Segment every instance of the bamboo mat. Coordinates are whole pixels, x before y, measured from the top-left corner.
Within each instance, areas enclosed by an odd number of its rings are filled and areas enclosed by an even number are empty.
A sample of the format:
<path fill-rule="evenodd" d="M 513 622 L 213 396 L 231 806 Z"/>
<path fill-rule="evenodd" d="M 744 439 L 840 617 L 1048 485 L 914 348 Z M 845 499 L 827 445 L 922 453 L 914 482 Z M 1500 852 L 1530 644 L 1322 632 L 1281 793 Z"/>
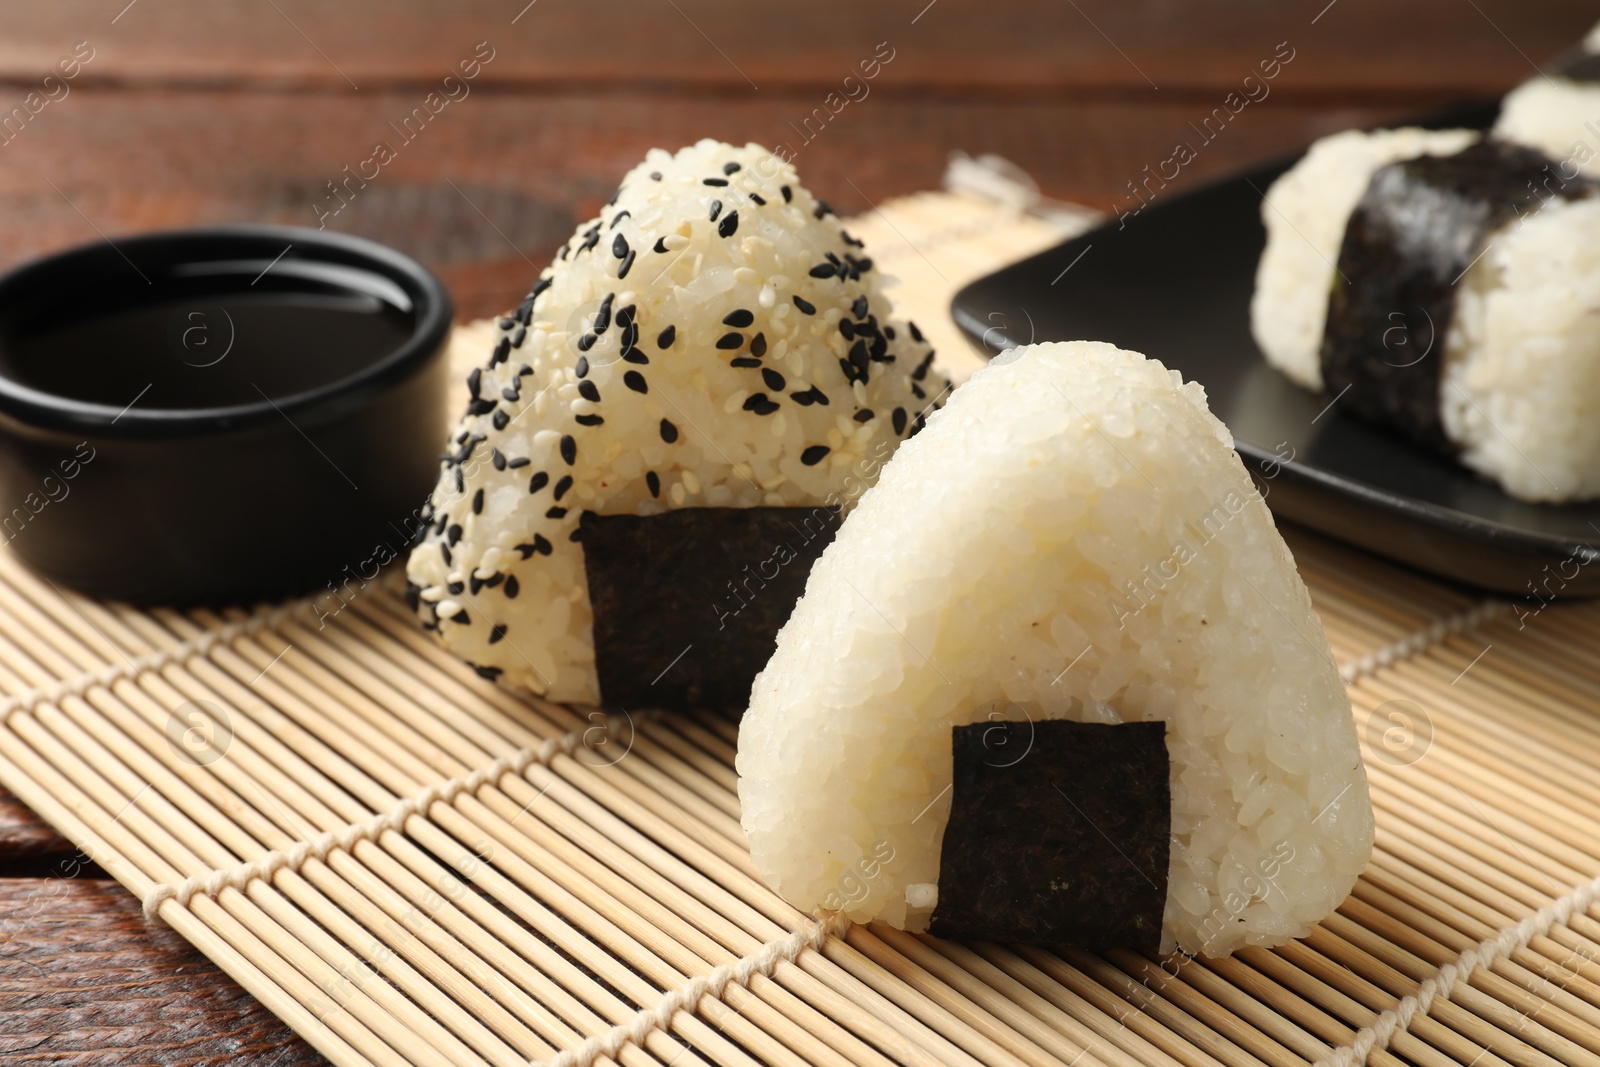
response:
<path fill-rule="evenodd" d="M 1349 684 L 1378 816 L 1377 851 L 1350 899 L 1304 941 L 1218 961 L 957 943 L 803 916 L 769 892 L 752 868 L 738 824 L 731 721 L 668 715 L 609 721 L 595 712 L 522 698 L 482 680 L 420 633 L 395 591 L 396 574 L 328 597 L 245 611 L 146 612 L 63 593 L 0 554 L 0 734 L 0 780 L 336 1064 L 621 1063 L 629 1067 L 774 1064 L 1227 1065 L 1373 1064 L 1600 1065 L 1600 748 L 1600 604 L 1486 601 L 1294 529 L 1285 531 Z M 929 196 L 885 206 L 878 224 L 903 231 L 907 253 L 950 281 L 1054 239 L 1058 231 L 1009 215 L 966 233 L 947 227 L 958 206 Z"/>

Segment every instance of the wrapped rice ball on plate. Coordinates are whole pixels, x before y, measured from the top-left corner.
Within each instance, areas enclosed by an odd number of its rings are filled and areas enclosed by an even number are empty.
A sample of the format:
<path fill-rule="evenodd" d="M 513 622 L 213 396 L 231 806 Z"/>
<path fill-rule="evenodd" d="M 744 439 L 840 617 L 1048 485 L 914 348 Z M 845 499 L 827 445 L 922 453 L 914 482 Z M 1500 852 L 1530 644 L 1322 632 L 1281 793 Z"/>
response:
<path fill-rule="evenodd" d="M 800 184 L 792 167 L 755 144 L 739 148 L 708 140 L 674 154 L 657 150 L 626 176 L 614 200 L 564 246 L 515 313 L 501 321 L 486 363 L 467 378 L 467 411 L 447 447 L 424 535 L 409 559 L 410 600 L 426 625 L 483 674 L 558 700 L 672 708 L 693 706 L 740 710 L 816 555 L 831 537 L 840 515 L 947 389 L 916 326 L 893 321 L 870 256 Z"/>
<path fill-rule="evenodd" d="M 1259 264 L 1251 309 L 1252 331 L 1268 361 L 1303 387 L 1327 392 L 1340 409 L 1373 421 L 1466 465 L 1524 501 L 1560 502 L 1600 497 L 1600 357 L 1600 190 L 1590 179 L 1550 184 L 1549 160 L 1531 148 L 1483 138 L 1473 131 L 1349 131 L 1321 140 L 1270 188 L 1261 209 L 1268 242 Z"/>
<path fill-rule="evenodd" d="M 1153 361 L 1100 343 L 1056 343 L 1013 349 L 976 374 L 887 465 L 815 566 L 742 721 L 737 757 L 742 820 L 755 862 L 771 885 L 795 906 L 963 938 L 1226 954 L 1245 945 L 1273 945 L 1301 935 L 1344 900 L 1373 847 L 1373 816 L 1347 697 L 1304 586 L 1224 427 L 1208 412 L 1203 390 Z"/>

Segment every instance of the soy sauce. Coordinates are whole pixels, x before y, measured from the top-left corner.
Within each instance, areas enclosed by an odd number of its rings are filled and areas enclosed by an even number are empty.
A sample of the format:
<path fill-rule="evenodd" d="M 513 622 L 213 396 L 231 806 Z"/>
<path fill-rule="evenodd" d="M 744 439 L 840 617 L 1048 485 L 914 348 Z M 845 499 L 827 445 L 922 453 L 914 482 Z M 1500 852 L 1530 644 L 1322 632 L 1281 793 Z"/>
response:
<path fill-rule="evenodd" d="M 208 273 L 197 279 L 165 278 L 158 293 L 138 293 L 143 301 L 67 312 L 12 325 L 0 335 L 0 371 L 23 385 L 51 395 L 119 408 L 136 406 L 141 410 L 192 410 L 262 403 L 311 391 L 350 376 L 396 352 L 410 337 L 415 324 L 409 302 L 360 285 L 342 285 L 338 279 L 298 277 L 292 264 L 264 284 L 243 274 Z"/>

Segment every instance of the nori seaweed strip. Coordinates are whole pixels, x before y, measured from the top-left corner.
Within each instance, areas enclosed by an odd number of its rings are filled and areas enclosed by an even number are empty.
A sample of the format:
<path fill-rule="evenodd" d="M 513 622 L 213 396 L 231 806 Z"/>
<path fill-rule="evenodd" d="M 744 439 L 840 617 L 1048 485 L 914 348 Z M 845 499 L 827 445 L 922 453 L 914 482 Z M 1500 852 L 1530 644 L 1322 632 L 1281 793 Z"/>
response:
<path fill-rule="evenodd" d="M 1581 49 L 1576 49 L 1557 59 L 1546 72 L 1549 76 L 1582 83 L 1600 82 L 1600 53 L 1589 52 Z"/>
<path fill-rule="evenodd" d="M 776 636 L 803 592 L 811 566 L 839 528 L 840 508 L 818 507 L 682 508 L 651 516 L 582 514 L 580 528 L 592 611 L 596 669 L 602 703 L 621 708 L 707 709 L 741 715 L 747 705 L 753 680 L 775 651 Z"/>
<path fill-rule="evenodd" d="M 1170 767 L 1164 722 L 1109 724 L 1049 720 L 1034 722 L 983 722 L 952 728 L 953 777 L 951 811 L 942 842 L 937 900 L 928 931 L 938 937 L 1073 946 L 1096 950 L 1118 947 L 1158 951 L 1167 894 L 1171 818 Z"/>
<path fill-rule="evenodd" d="M 1325 389 L 1350 413 L 1391 428 L 1437 451 L 1455 454 L 1442 425 L 1440 386 L 1444 344 L 1453 317 L 1456 283 L 1483 252 L 1488 239 L 1497 229 L 1554 195 L 1568 200 L 1592 194 L 1598 186 L 1584 178 L 1564 181 L 1549 168 L 1552 161 L 1532 148 L 1485 140 L 1450 156 L 1422 156 L 1379 168 L 1347 223 L 1331 292 L 1320 357 Z"/>

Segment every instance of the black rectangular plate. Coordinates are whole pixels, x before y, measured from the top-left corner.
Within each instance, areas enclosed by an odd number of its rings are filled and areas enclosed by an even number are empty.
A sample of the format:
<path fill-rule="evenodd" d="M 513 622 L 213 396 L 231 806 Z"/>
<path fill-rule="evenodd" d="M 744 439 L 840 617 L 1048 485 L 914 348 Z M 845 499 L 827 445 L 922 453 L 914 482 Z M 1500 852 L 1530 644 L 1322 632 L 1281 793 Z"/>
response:
<path fill-rule="evenodd" d="M 1266 233 L 1259 217 L 1263 192 L 1295 160 L 1290 158 L 1189 193 L 1156 200 L 1123 225 L 1117 220 L 970 284 L 955 295 L 951 314 L 972 343 L 991 353 L 1034 341 L 1095 339 L 1145 354 L 1205 386 L 1211 409 L 1232 431 L 1238 451 L 1279 516 L 1441 577 L 1503 593 L 1527 594 L 1531 586 L 1580 595 L 1600 594 L 1600 536 L 1600 502 L 1542 506 L 1516 500 L 1465 468 L 1328 406 L 1331 396 L 1306 392 L 1267 364 L 1249 330 L 1249 306 Z M 1431 127 L 1491 125 L 1496 105 L 1474 105 L 1419 123 Z"/>

